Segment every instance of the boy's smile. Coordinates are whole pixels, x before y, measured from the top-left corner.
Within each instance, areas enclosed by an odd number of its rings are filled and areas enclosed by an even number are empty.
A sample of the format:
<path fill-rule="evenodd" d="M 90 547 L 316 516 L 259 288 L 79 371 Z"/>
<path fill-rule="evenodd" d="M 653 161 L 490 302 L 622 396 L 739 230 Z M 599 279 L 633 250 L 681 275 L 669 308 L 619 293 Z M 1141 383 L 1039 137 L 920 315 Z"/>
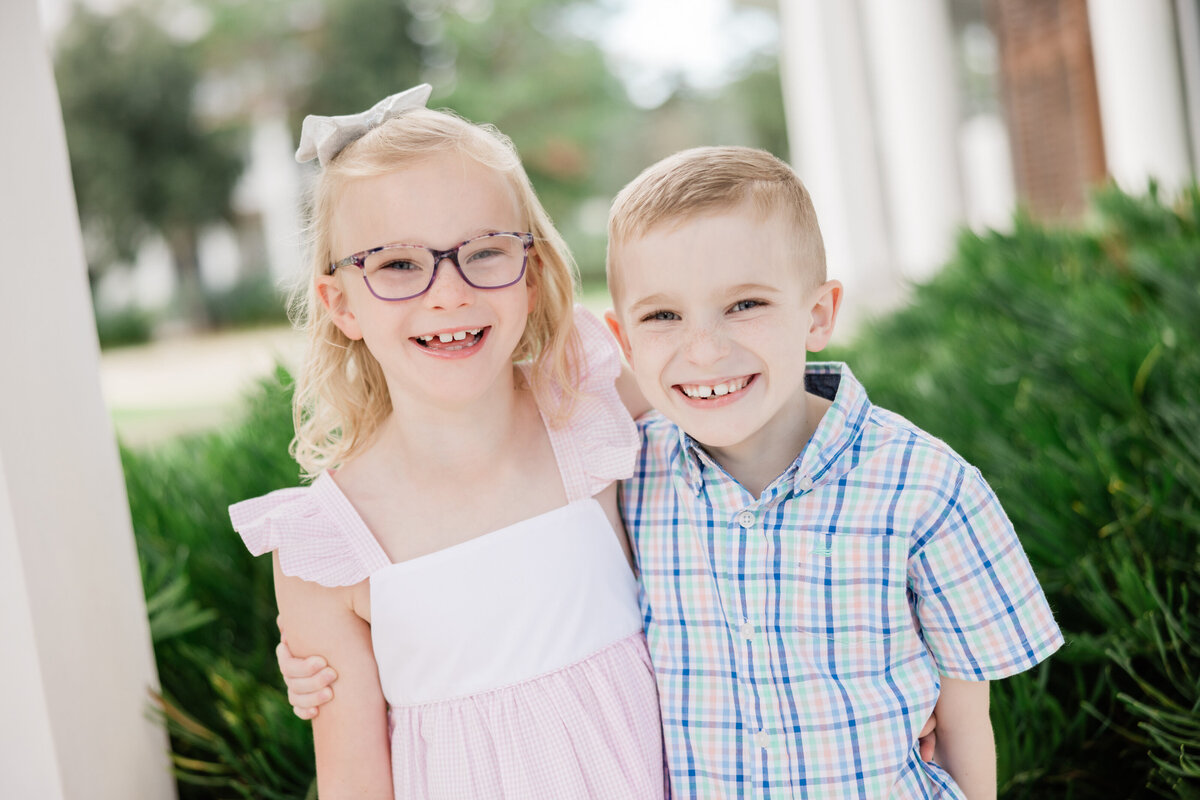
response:
<path fill-rule="evenodd" d="M 732 473 L 738 464 L 756 462 L 786 468 L 806 444 L 827 405 L 804 391 L 805 352 L 823 348 L 831 334 L 841 288 L 835 281 L 814 287 L 809 266 L 798 262 L 793 229 L 780 214 L 764 217 L 750 205 L 658 226 L 642 236 L 617 245 L 614 256 L 617 311 L 608 319 L 649 402 L 700 443 Z"/>

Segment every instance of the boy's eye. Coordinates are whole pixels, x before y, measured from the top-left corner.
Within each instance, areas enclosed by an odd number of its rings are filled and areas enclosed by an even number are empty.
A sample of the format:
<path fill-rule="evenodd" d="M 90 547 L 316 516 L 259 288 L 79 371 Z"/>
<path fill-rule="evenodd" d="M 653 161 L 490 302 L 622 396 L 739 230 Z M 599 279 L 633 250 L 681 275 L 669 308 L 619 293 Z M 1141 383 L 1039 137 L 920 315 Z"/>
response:
<path fill-rule="evenodd" d="M 669 311 L 661 310 L 659 311 L 651 312 L 643 317 L 641 321 L 645 322 L 650 321 L 666 321 L 679 319 L 679 316 L 675 312 Z"/>
<path fill-rule="evenodd" d="M 748 310 L 765 304 L 762 301 L 750 299 L 737 302 L 729 310 L 733 312 Z"/>

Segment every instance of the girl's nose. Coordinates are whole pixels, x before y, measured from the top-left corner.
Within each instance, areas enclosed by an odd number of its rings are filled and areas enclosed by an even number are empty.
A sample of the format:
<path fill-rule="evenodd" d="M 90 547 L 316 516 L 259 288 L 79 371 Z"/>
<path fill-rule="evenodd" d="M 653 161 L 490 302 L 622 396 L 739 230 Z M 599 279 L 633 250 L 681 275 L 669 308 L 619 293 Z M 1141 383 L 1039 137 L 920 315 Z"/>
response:
<path fill-rule="evenodd" d="M 432 307 L 447 308 L 469 305 L 473 297 L 474 288 L 466 282 L 451 259 L 447 256 L 435 265 L 435 276 L 432 284 L 424 296 L 427 303 Z"/>

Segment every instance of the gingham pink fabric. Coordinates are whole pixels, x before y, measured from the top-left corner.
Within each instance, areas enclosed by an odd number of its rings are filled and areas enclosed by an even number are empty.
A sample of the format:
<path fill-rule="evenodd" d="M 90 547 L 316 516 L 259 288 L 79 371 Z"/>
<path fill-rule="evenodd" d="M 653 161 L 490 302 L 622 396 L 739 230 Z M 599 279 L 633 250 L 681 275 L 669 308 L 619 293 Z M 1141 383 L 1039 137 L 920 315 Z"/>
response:
<path fill-rule="evenodd" d="M 611 594 L 628 603 L 633 627 L 586 656 L 512 683 L 448 699 L 408 705 L 390 700 L 391 754 L 396 798 L 518 798 L 522 799 L 662 798 L 666 792 L 657 698 L 632 577 L 618 553 L 621 576 L 579 555 L 565 569 L 605 575 L 626 588 Z M 327 472 L 307 487 L 285 489 L 231 506 L 230 517 L 252 554 L 278 550 L 283 572 L 330 587 L 352 585 L 386 569 L 371 586 L 401 579 L 356 511 Z M 595 502 L 586 499 L 632 471 L 639 445 L 637 433 L 614 388 L 620 362 L 614 344 L 599 321 L 578 307 L 576 313 L 583 362 L 579 388 L 582 394 L 567 425 L 548 429 L 569 502 Z M 574 602 L 559 602 L 549 597 L 535 626 L 541 635 L 559 639 L 598 627 L 589 615 L 607 613 L 604 604 L 577 597 Z M 604 514 L 595 514 L 596 526 L 585 529 L 618 549 Z M 472 591 L 447 579 L 445 591 Z M 372 631 L 378 652 L 379 638 L 390 634 L 382 629 Z M 507 529 L 534 523 L 547 524 L 543 515 Z M 505 575 L 504 559 L 496 559 L 495 569 Z M 372 613 L 378 622 L 386 617 L 381 608 Z"/>
<path fill-rule="evenodd" d="M 575 664 L 519 684 L 457 700 L 392 709 L 392 761 L 396 798 L 509 798 L 513 800 L 614 799 L 662 798 L 665 792 L 661 733 L 652 672 L 643 634 L 637 633 Z"/>

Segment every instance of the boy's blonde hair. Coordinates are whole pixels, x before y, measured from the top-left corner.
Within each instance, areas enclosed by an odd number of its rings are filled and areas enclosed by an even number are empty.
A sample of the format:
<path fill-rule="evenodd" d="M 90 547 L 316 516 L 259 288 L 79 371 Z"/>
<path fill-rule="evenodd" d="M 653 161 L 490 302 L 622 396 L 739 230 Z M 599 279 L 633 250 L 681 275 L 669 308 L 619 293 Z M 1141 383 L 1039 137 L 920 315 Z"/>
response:
<path fill-rule="evenodd" d="M 418 109 L 384 123 L 348 146 L 321 170 L 309 194 L 307 212 L 309 266 L 291 296 L 292 320 L 309 334 L 307 354 L 296 380 L 293 407 L 295 433 L 290 450 L 307 480 L 344 463 L 365 448 L 393 407 L 382 370 L 362 340 L 351 340 L 338 329 L 316 290 L 317 280 L 341 254 L 334 254 L 331 246 L 335 212 L 344 191 L 352 180 L 392 173 L 444 152 L 460 153 L 503 175 L 518 201 L 526 229 L 535 236 L 526 271 L 527 284 L 536 292 L 534 306 L 513 356 L 514 363 L 531 359 L 530 382 L 552 423 L 559 424 L 569 413 L 577 378 L 577 344 L 572 312 L 577 272 L 570 252 L 540 203 L 510 139 L 493 126 L 473 124 L 450 112 Z"/>
<path fill-rule="evenodd" d="M 824 246 L 811 197 L 800 179 L 789 165 L 766 151 L 745 147 L 724 146 L 687 149 L 667 157 L 647 168 L 624 188 L 615 198 L 609 216 L 606 269 L 609 288 L 615 299 L 620 289 L 620 280 L 615 267 L 619 248 L 663 225 L 679 224 L 701 215 L 729 210 L 748 201 L 762 218 L 781 213 L 791 223 L 798 263 L 809 273 L 814 286 L 826 282 L 826 270 Z"/>

